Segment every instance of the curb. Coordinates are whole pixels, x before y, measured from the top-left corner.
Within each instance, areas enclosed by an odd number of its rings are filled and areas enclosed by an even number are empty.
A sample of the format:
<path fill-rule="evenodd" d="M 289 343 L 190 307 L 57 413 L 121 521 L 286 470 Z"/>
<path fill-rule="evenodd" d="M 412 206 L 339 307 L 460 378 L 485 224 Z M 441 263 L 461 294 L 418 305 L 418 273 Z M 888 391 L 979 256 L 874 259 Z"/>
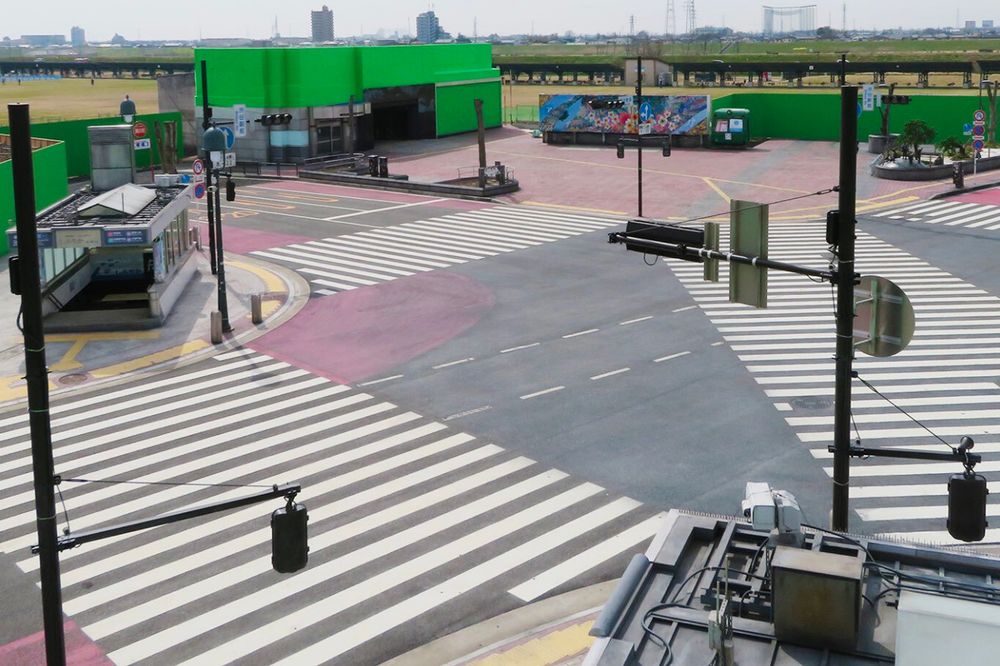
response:
<path fill-rule="evenodd" d="M 595 617 L 619 581 L 613 580 L 572 591 L 524 606 L 442 637 L 383 663 L 382 666 L 457 666 L 469 665 L 491 657 L 499 659 L 506 653 L 520 646 L 539 640 L 571 624 Z M 540 666 L 557 662 L 573 655 L 556 655 L 557 660 L 540 661 L 536 664 L 519 660 L 520 666 Z M 580 646 L 580 651 L 589 648 L 589 642 Z"/>
<path fill-rule="evenodd" d="M 1000 181 L 987 183 L 961 189 L 957 189 L 936 194 L 929 198 L 931 200 L 938 200 L 972 192 L 988 189 L 1000 186 Z"/>

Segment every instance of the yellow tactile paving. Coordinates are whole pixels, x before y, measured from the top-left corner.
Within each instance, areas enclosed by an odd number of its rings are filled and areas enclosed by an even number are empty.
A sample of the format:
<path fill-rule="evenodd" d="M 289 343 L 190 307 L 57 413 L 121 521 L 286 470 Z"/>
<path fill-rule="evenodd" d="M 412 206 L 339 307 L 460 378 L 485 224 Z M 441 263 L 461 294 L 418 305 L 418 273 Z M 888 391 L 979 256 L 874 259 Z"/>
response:
<path fill-rule="evenodd" d="M 257 264 L 235 260 L 227 260 L 229 265 L 251 273 L 258 277 L 264 283 L 266 292 L 273 294 L 283 294 L 287 293 L 287 287 L 284 281 L 275 273 Z M 281 306 L 281 302 L 276 300 L 264 300 L 261 305 L 262 314 L 265 319 L 270 316 Z"/>
<path fill-rule="evenodd" d="M 144 340 L 157 339 L 161 336 L 158 331 L 135 331 L 131 332 L 106 332 L 71 334 L 51 334 L 46 336 L 46 343 L 71 343 L 71 346 L 58 361 L 50 366 L 50 370 L 57 372 L 63 372 L 80 368 L 84 366 L 76 360 L 77 356 L 88 343 L 98 341 Z"/>
<path fill-rule="evenodd" d="M 560 662 L 570 657 L 580 654 L 589 648 L 594 639 L 588 635 L 593 620 L 588 620 L 548 633 L 470 663 L 469 666 L 549 666 Z"/>
<path fill-rule="evenodd" d="M 204 340 L 193 340 L 171 348 L 128 361 L 91 371 L 90 375 L 97 378 L 105 378 L 119 375 L 154 365 L 159 363 L 176 359 L 212 346 L 209 342 Z"/>

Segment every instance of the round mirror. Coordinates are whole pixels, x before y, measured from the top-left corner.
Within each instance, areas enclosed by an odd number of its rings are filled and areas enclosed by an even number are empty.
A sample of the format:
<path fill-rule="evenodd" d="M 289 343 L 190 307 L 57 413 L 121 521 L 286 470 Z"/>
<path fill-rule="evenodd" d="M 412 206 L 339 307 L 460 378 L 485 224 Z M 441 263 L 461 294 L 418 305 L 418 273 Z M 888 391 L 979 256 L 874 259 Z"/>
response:
<path fill-rule="evenodd" d="M 912 338 L 915 327 L 915 317 L 912 305 L 903 290 L 888 279 L 878 276 L 863 276 L 854 291 L 855 315 L 853 328 L 854 344 L 859 351 L 872 356 L 881 357 L 891 356 L 906 348 Z"/>

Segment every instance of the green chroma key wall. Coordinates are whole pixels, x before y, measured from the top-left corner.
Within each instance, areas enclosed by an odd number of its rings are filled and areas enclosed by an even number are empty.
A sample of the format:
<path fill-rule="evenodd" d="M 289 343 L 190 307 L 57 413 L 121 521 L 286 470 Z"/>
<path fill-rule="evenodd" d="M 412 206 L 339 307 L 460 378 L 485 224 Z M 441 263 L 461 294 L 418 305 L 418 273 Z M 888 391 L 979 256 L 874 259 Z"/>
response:
<path fill-rule="evenodd" d="M 433 44 L 429 45 L 351 47 L 195 49 L 196 106 L 201 106 L 200 62 L 205 59 L 209 77 L 209 98 L 213 106 L 245 105 L 252 108 L 285 109 L 346 104 L 353 95 L 356 102 L 363 101 L 368 90 L 433 84 L 436 88 L 435 107 L 438 136 L 475 130 L 476 123 L 473 100 L 478 97 L 484 101 L 484 123 L 489 127 L 501 125 L 501 94 L 499 69 L 492 67 L 492 50 L 490 44 Z"/>

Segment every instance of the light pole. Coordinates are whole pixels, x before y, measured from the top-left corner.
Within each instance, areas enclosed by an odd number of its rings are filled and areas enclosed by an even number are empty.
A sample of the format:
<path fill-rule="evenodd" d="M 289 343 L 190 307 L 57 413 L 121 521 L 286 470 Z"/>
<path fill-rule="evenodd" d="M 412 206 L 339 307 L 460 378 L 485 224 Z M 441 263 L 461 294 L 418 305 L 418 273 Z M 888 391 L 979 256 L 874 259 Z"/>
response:
<path fill-rule="evenodd" d="M 227 137 L 223 131 L 213 125 L 204 132 L 202 145 L 207 159 L 207 178 L 209 186 L 208 196 L 210 202 L 214 200 L 214 219 L 209 219 L 210 229 L 215 229 L 216 263 L 216 268 L 218 295 L 218 310 L 221 316 L 223 332 L 228 332 L 232 330 L 229 320 L 225 276 L 221 209 L 219 189 L 220 185 L 220 170 L 224 164 L 224 156 L 227 146 Z M 212 176 L 214 172 L 215 178 L 214 186 L 212 182 Z"/>

